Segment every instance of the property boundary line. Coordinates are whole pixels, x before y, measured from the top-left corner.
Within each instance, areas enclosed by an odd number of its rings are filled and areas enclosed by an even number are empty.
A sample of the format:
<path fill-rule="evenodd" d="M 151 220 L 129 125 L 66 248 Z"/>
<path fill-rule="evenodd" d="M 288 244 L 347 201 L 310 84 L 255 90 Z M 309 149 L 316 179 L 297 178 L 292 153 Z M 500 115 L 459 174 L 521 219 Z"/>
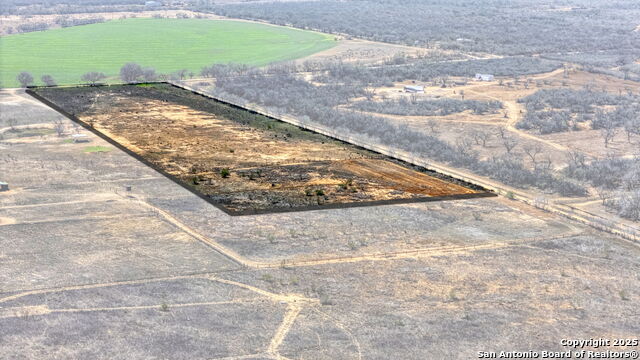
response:
<path fill-rule="evenodd" d="M 400 157 L 394 156 L 378 150 L 372 149 L 356 140 L 332 135 L 329 131 L 319 127 L 315 128 L 302 123 L 286 120 L 245 107 L 199 92 L 192 88 L 171 82 L 149 82 L 144 84 L 167 84 L 226 105 L 238 109 L 296 126 L 305 130 L 321 134 L 336 140 L 368 150 L 404 162 L 424 168 L 427 172 L 431 172 L 448 177 L 459 182 L 464 182 L 466 187 L 479 190 L 477 193 L 403 199 L 369 201 L 348 203 L 340 203 L 321 205 L 312 205 L 294 208 L 282 208 L 236 211 L 230 210 L 220 203 L 215 201 L 204 194 L 189 186 L 174 175 L 170 174 L 105 134 L 94 128 L 90 125 L 33 90 L 40 88 L 57 88 L 49 86 L 40 87 L 36 86 L 27 88 L 26 93 L 83 127 L 115 147 L 174 182 L 195 195 L 211 204 L 229 216 L 240 216 L 295 212 L 363 207 L 387 205 L 407 204 L 440 201 L 460 200 L 477 198 L 496 197 L 495 193 L 476 183 L 436 171 L 415 162 L 408 161 Z M 113 86 L 136 86 L 141 84 L 122 84 Z M 102 87 L 111 85 L 100 84 L 93 86 Z M 81 87 L 79 86 L 63 86 L 67 87 Z M 87 85 L 83 86 L 92 87 Z"/>

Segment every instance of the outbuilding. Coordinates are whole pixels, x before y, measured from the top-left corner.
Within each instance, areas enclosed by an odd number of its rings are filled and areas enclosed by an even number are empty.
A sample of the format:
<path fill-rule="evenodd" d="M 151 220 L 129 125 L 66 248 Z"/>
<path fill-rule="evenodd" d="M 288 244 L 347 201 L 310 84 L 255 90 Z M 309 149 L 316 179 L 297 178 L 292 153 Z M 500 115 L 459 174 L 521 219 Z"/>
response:
<path fill-rule="evenodd" d="M 424 86 L 416 85 L 406 85 L 408 86 L 404 86 L 404 92 L 409 93 L 424 93 Z"/>
<path fill-rule="evenodd" d="M 9 184 L 5 182 L 0 181 L 0 192 L 8 191 L 9 189 Z"/>
<path fill-rule="evenodd" d="M 475 80 L 478 81 L 493 81 L 494 79 L 494 75 L 490 74 L 479 74 L 479 73 L 475 75 Z"/>
<path fill-rule="evenodd" d="M 90 141 L 89 137 L 85 134 L 73 134 L 72 137 L 73 142 L 76 143 L 83 143 L 88 142 Z"/>

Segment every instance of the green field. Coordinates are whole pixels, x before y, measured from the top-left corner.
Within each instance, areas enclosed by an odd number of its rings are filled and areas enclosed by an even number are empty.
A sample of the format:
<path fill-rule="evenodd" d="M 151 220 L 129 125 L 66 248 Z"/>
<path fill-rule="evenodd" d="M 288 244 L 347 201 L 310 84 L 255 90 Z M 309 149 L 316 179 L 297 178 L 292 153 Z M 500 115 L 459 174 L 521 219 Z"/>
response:
<path fill-rule="evenodd" d="M 167 19 L 135 18 L 88 25 L 6 36 L 0 38 L 0 87 L 17 87 L 16 75 L 21 71 L 31 72 L 39 85 L 41 74 L 51 74 L 59 84 L 80 84 L 80 75 L 90 71 L 99 71 L 108 75 L 110 81 L 116 81 L 121 66 L 128 62 L 136 62 L 143 66 L 154 67 L 158 73 L 169 73 L 182 69 L 187 69 L 197 74 L 203 66 L 215 63 L 240 63 L 259 66 L 275 62 L 300 58 L 336 45 L 333 37 L 320 33 L 240 21 L 196 19 Z"/>

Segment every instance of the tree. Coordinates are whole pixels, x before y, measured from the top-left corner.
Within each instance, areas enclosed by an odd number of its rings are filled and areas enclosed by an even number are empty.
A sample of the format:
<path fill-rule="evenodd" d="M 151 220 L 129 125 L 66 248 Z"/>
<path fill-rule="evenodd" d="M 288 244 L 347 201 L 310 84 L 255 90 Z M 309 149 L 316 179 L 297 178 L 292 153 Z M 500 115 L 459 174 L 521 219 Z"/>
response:
<path fill-rule="evenodd" d="M 534 168 L 537 168 L 537 159 L 536 159 L 539 154 L 542 153 L 542 146 L 537 142 L 533 144 L 525 144 L 522 148 L 525 153 L 530 159 L 532 163 Z"/>
<path fill-rule="evenodd" d="M 16 78 L 23 88 L 25 88 L 30 85 L 33 84 L 34 80 L 33 76 L 28 72 L 23 71 L 18 74 Z"/>
<path fill-rule="evenodd" d="M 135 63 L 131 62 L 122 66 L 120 70 L 120 79 L 126 83 L 134 83 L 138 81 L 144 74 L 142 67 Z"/>
<path fill-rule="evenodd" d="M 428 126 L 432 133 L 436 133 L 438 130 L 438 125 L 437 121 L 431 119 L 427 121 L 426 125 Z"/>
<path fill-rule="evenodd" d="M 57 85 L 57 84 L 51 75 L 44 74 L 46 75 L 42 75 L 41 80 L 46 86 L 53 86 Z"/>
<path fill-rule="evenodd" d="M 144 80 L 144 81 L 149 82 L 156 81 L 157 79 L 157 75 L 155 69 L 151 67 L 147 67 L 142 70 L 142 76 Z"/>
<path fill-rule="evenodd" d="M 54 129 L 59 137 L 63 136 L 65 131 L 65 126 L 63 120 L 59 118 L 57 118 L 52 121 L 54 128 Z"/>
<path fill-rule="evenodd" d="M 456 151 L 463 156 L 471 156 L 472 152 L 471 153 L 472 145 L 472 141 L 469 137 L 465 136 L 461 136 L 457 138 L 456 139 Z"/>
<path fill-rule="evenodd" d="M 179 80 L 183 80 L 187 77 L 188 71 L 187 69 L 182 69 L 180 70 L 179 70 L 174 73 L 176 78 L 177 77 Z"/>
<path fill-rule="evenodd" d="M 497 134 L 501 139 L 505 139 L 507 130 L 505 127 L 498 127 L 496 131 L 497 131 Z"/>
<path fill-rule="evenodd" d="M 569 166 L 569 167 L 577 169 L 582 169 L 586 168 L 587 164 L 587 160 L 585 155 L 582 153 L 576 150 L 572 150 L 567 153 L 567 158 Z"/>
<path fill-rule="evenodd" d="M 605 187 L 596 187 L 595 189 L 599 198 L 601 199 L 603 205 L 605 205 L 607 202 L 611 197 L 611 190 L 610 190 Z"/>
<path fill-rule="evenodd" d="M 95 85 L 100 81 L 106 78 L 106 74 L 99 72 L 92 71 L 94 72 L 88 72 L 82 75 L 81 78 L 82 81 L 91 85 Z"/>
<path fill-rule="evenodd" d="M 513 149 L 518 145 L 518 141 L 514 138 L 510 137 L 506 137 L 502 138 L 502 143 L 508 153 L 510 154 Z"/>
<path fill-rule="evenodd" d="M 368 87 L 363 89 L 363 95 L 364 95 L 366 99 L 370 101 L 374 99 L 376 93 L 376 89 L 374 88 L 368 88 Z"/>
<path fill-rule="evenodd" d="M 606 148 L 608 148 L 608 146 L 613 140 L 616 135 L 618 130 L 613 122 L 614 121 L 606 121 L 603 128 L 601 130 L 601 135 L 604 141 L 605 147 Z"/>
<path fill-rule="evenodd" d="M 627 135 L 627 139 L 630 144 L 632 135 L 639 135 L 640 133 L 640 123 L 639 119 L 632 118 L 632 119 L 627 120 L 624 125 L 624 129 Z"/>
<path fill-rule="evenodd" d="M 480 144 L 484 147 L 486 147 L 486 143 L 487 141 L 491 136 L 491 134 L 485 131 L 481 130 L 477 130 L 472 133 L 472 135 L 476 143 L 476 144 L 480 145 Z"/>

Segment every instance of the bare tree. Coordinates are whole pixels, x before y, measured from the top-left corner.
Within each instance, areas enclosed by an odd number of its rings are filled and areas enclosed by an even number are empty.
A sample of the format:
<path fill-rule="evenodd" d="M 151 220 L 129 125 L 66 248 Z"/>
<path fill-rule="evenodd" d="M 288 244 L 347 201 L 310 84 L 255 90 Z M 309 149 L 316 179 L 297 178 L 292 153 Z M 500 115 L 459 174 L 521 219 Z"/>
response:
<path fill-rule="evenodd" d="M 183 69 L 179 70 L 174 73 L 178 79 L 183 80 L 187 77 L 188 71 L 187 69 Z"/>
<path fill-rule="evenodd" d="M 549 155 L 545 155 L 543 159 L 537 161 L 537 164 L 534 165 L 536 170 L 539 171 L 549 171 L 553 168 L 552 167 L 553 164 Z"/>
<path fill-rule="evenodd" d="M 149 82 L 156 81 L 158 76 L 157 75 L 155 69 L 151 67 L 147 67 L 142 70 L 142 77 L 144 81 Z"/>
<path fill-rule="evenodd" d="M 502 139 L 504 139 L 506 137 L 506 133 L 507 131 L 505 127 L 498 127 L 496 131 L 497 131 L 497 135 Z"/>
<path fill-rule="evenodd" d="M 465 96 L 465 94 L 464 90 L 461 89 L 459 92 L 460 95 L 462 100 L 464 100 Z"/>
<path fill-rule="evenodd" d="M 537 157 L 543 150 L 542 146 L 537 142 L 536 142 L 532 144 L 526 144 L 522 146 L 523 150 L 527 156 L 528 156 L 532 163 L 534 168 L 537 168 Z"/>
<path fill-rule="evenodd" d="M 467 156 L 471 154 L 472 144 L 472 139 L 466 136 L 461 136 L 457 138 L 456 139 L 456 147 L 459 153 L 463 155 L 463 156 Z"/>
<path fill-rule="evenodd" d="M 485 131 L 482 130 L 472 131 L 472 136 L 476 144 L 481 145 L 486 148 L 486 143 L 489 139 L 491 136 L 491 134 Z"/>
<path fill-rule="evenodd" d="M 609 145 L 613 140 L 617 133 L 617 129 L 615 125 L 612 120 L 608 120 L 604 123 L 604 127 L 601 130 L 601 137 L 603 138 L 604 142 L 605 148 L 608 148 Z"/>
<path fill-rule="evenodd" d="M 121 80 L 127 83 L 134 83 L 138 81 L 143 75 L 143 69 L 139 64 L 131 62 L 126 64 L 121 67 L 120 72 L 120 76 Z"/>
<path fill-rule="evenodd" d="M 603 205 L 610 199 L 612 195 L 610 190 L 602 186 L 603 187 L 596 187 L 595 189 L 598 196 L 602 202 Z"/>
<path fill-rule="evenodd" d="M 376 89 L 374 88 L 368 88 L 368 87 L 363 89 L 363 93 L 366 99 L 370 101 L 374 98 L 376 93 Z"/>
<path fill-rule="evenodd" d="M 503 137 L 502 139 L 502 143 L 508 153 L 510 154 L 513 149 L 518 145 L 518 140 L 512 137 Z"/>
<path fill-rule="evenodd" d="M 576 168 L 585 168 L 586 166 L 586 156 L 582 153 L 576 150 L 572 150 L 567 153 L 567 158 L 569 165 L 570 166 Z"/>
<path fill-rule="evenodd" d="M 51 75 L 45 74 L 46 75 L 42 75 L 41 80 L 46 86 L 53 86 L 57 85 L 57 84 Z"/>
<path fill-rule="evenodd" d="M 438 131 L 438 124 L 435 120 L 431 119 L 426 122 L 427 127 L 429 127 L 430 131 L 433 133 L 437 133 Z"/>
<path fill-rule="evenodd" d="M 65 126 L 63 120 L 59 118 L 52 120 L 53 125 L 54 129 L 59 137 L 63 136 L 65 131 Z"/>
<path fill-rule="evenodd" d="M 82 75 L 81 78 L 82 81 L 91 85 L 95 85 L 102 80 L 106 78 L 106 74 L 99 72 L 92 71 L 94 72 L 88 72 Z"/>
<path fill-rule="evenodd" d="M 628 142 L 631 143 L 631 139 L 632 135 L 639 135 L 640 133 L 640 122 L 636 119 L 630 119 L 624 123 L 624 129 L 626 133 Z"/>
<path fill-rule="evenodd" d="M 33 76 L 28 72 L 23 71 L 18 74 L 16 78 L 17 80 L 21 85 L 21 87 L 25 88 L 33 84 L 34 80 Z"/>

